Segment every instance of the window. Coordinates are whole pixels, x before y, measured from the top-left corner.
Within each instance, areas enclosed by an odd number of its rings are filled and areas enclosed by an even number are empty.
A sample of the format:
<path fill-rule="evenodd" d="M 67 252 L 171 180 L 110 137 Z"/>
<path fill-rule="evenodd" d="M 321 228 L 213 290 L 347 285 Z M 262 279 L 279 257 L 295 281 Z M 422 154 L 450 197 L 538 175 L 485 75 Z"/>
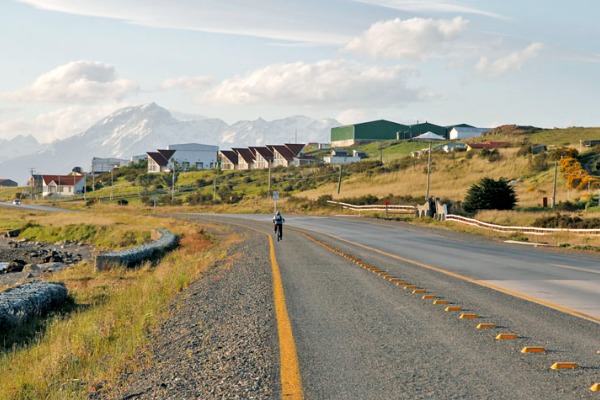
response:
<path fill-rule="evenodd" d="M 204 169 L 204 167 L 203 162 L 197 162 L 196 165 L 196 169 Z"/>

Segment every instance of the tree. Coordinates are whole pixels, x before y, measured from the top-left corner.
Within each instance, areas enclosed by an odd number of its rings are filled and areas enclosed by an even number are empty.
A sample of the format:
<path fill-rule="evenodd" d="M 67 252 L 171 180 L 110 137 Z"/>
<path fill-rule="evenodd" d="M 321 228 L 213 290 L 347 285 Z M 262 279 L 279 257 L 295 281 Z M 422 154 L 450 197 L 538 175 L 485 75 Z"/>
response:
<path fill-rule="evenodd" d="M 477 210 L 486 209 L 508 210 L 513 209 L 517 201 L 517 198 L 513 187 L 509 185 L 505 179 L 501 178 L 497 181 L 490 178 L 483 178 L 469 189 L 463 205 L 465 211 L 472 213 Z"/>

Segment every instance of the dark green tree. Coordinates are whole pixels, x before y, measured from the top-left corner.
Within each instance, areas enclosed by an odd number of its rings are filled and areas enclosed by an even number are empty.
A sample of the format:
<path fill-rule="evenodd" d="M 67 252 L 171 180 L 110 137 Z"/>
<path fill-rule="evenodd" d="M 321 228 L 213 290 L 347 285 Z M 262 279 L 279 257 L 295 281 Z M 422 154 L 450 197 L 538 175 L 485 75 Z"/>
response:
<path fill-rule="evenodd" d="M 517 197 L 512 186 L 503 178 L 496 180 L 489 178 L 483 178 L 469 189 L 463 204 L 464 211 L 471 213 L 477 210 L 487 209 L 508 210 L 513 209 L 517 201 Z"/>

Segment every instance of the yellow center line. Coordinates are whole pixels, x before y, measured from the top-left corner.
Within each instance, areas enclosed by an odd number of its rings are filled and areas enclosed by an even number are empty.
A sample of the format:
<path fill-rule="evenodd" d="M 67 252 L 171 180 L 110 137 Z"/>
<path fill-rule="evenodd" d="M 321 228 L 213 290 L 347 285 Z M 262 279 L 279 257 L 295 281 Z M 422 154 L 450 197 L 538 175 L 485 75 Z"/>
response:
<path fill-rule="evenodd" d="M 274 298 L 279 337 L 280 357 L 280 369 L 282 389 L 282 398 L 287 399 L 301 400 L 304 398 L 298 360 L 291 324 L 287 310 L 281 277 L 278 263 L 276 258 L 274 245 L 272 237 L 269 234 L 270 256 L 272 267 Z"/>

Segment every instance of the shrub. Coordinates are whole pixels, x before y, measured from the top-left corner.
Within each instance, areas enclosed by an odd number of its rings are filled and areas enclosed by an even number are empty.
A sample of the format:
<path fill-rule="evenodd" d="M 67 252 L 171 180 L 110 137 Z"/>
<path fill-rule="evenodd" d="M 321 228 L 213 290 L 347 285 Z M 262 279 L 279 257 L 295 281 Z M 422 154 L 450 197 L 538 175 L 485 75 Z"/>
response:
<path fill-rule="evenodd" d="M 517 198 L 513 187 L 509 185 L 505 179 L 501 178 L 497 181 L 490 178 L 483 178 L 477 183 L 471 186 L 464 201 L 463 205 L 464 211 L 471 213 L 477 210 L 487 209 L 508 210 L 513 209 L 517 201 Z"/>

